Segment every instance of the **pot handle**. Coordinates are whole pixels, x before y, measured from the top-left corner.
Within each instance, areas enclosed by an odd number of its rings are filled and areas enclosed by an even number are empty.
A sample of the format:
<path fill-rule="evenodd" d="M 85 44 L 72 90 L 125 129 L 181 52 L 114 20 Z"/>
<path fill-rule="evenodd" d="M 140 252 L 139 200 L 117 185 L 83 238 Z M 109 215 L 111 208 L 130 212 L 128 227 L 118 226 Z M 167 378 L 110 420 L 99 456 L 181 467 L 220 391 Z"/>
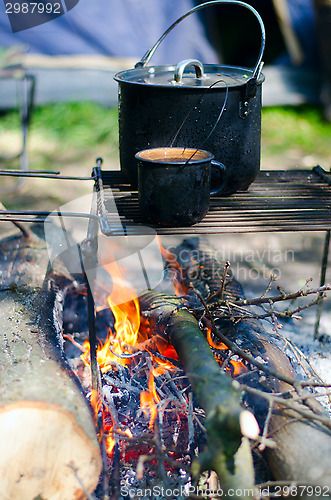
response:
<path fill-rule="evenodd" d="M 216 168 L 220 171 L 221 175 L 222 181 L 220 186 L 216 188 L 211 190 L 210 193 L 211 196 L 221 194 L 225 187 L 227 183 L 228 179 L 228 174 L 226 166 L 222 163 L 213 159 L 212 161 L 211 159 L 211 166 L 212 168 Z"/>
<path fill-rule="evenodd" d="M 206 2 L 199 5 L 190 10 L 175 21 L 161 36 L 150 50 L 146 52 L 140 61 L 136 63 L 135 67 L 146 67 L 156 50 L 163 40 L 174 27 L 191 14 L 203 8 L 214 5 L 219 4 L 232 4 L 244 7 L 251 11 L 254 14 L 258 21 L 261 29 L 261 42 L 260 51 L 253 73 L 251 80 L 256 81 L 259 77 L 262 70 L 263 63 L 262 59 L 265 47 L 265 29 L 262 18 L 258 12 L 250 5 L 242 1 L 236 0 L 211 0 L 213 1 Z"/>
<path fill-rule="evenodd" d="M 194 66 L 195 70 L 196 77 L 202 79 L 204 75 L 204 69 L 202 64 L 200 61 L 193 59 L 187 59 L 182 61 L 178 64 L 174 73 L 174 81 L 177 83 L 182 84 L 182 80 L 183 74 L 185 70 L 188 66 Z"/>

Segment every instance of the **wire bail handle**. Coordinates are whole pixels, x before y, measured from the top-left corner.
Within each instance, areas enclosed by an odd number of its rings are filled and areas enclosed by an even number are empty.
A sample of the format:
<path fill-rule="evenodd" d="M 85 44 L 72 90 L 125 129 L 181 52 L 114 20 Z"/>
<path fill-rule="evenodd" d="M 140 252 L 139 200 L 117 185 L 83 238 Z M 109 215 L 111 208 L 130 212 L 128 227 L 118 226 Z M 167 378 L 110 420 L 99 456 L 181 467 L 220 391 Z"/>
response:
<path fill-rule="evenodd" d="M 250 80 L 252 85 L 252 80 L 256 82 L 258 79 L 261 73 L 263 65 L 262 58 L 264 53 L 266 37 L 264 24 L 260 15 L 252 6 L 239 0 L 213 0 L 199 5 L 193 8 L 179 18 L 164 32 L 151 49 L 146 52 L 140 61 L 136 63 L 135 67 L 143 67 L 147 66 L 150 60 L 161 43 L 164 39 L 180 22 L 193 13 L 206 7 L 219 4 L 231 4 L 241 6 L 249 10 L 254 14 L 258 21 L 261 29 L 261 41 L 260 52 L 254 69 L 252 78 Z"/>

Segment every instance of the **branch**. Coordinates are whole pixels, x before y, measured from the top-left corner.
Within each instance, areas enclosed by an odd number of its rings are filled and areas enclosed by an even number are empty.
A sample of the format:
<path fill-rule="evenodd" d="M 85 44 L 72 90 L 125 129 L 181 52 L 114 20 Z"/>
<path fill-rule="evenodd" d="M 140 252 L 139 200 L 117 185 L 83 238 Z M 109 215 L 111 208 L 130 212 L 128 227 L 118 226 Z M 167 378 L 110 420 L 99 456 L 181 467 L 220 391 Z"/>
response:
<path fill-rule="evenodd" d="M 212 331 L 218 338 L 222 342 L 235 354 L 239 356 L 260 370 L 285 382 L 292 386 L 296 386 L 299 382 L 293 378 L 282 374 L 276 370 L 261 363 L 241 349 L 233 342 L 231 341 L 221 333 L 215 324 L 213 317 L 210 311 L 206 302 L 198 290 L 195 289 L 191 283 L 190 289 L 197 295 L 205 309 L 207 315 L 209 319 L 212 326 Z"/>
<path fill-rule="evenodd" d="M 243 390 L 247 392 L 263 398 L 270 402 L 276 403 L 284 406 L 295 411 L 305 418 L 314 421 L 319 421 L 328 428 L 331 429 L 331 423 L 330 419 L 328 415 L 325 416 L 304 408 L 297 404 L 299 401 L 295 399 L 286 399 L 282 397 L 276 395 L 272 393 L 268 393 L 248 386 L 244 384 L 241 384 L 238 382 Z"/>
<path fill-rule="evenodd" d="M 331 284 L 316 288 L 304 290 L 300 290 L 296 292 L 290 294 L 286 294 L 282 293 L 281 295 L 270 297 L 261 297 L 253 299 L 242 299 L 235 301 L 231 301 L 231 304 L 237 306 L 242 306 L 259 305 L 268 303 L 272 303 L 284 301 L 291 300 L 298 298 L 307 296 L 313 294 L 320 294 L 331 290 Z M 228 304 L 228 300 L 223 300 L 218 303 L 219 306 L 225 306 Z"/>

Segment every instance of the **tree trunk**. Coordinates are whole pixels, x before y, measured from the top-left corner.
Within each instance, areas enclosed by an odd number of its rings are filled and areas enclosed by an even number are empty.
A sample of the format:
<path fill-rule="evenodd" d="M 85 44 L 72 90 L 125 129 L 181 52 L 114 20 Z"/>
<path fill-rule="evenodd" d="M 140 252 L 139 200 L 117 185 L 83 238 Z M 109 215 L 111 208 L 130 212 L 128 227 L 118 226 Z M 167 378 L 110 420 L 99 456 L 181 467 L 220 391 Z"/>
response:
<path fill-rule="evenodd" d="M 45 242 L 34 236 L 30 238 L 14 236 L 0 241 L 0 346 L 0 441 L 1 445 L 0 462 L 0 497 L 9 500 L 31 500 L 39 497 L 45 500 L 73 500 L 86 498 L 86 491 L 92 492 L 97 485 L 101 468 L 100 452 L 91 413 L 84 396 L 62 355 L 59 332 L 54 325 L 61 323 L 57 315 L 61 306 L 55 299 L 56 293 L 42 288 L 48 264 L 48 257 Z"/>

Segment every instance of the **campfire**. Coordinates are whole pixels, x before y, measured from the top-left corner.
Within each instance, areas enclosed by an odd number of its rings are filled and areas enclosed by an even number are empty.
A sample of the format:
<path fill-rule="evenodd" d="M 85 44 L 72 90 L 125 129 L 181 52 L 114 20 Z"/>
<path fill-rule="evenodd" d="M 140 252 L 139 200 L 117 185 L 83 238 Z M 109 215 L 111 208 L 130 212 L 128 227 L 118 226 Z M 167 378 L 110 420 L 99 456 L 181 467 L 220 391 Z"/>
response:
<path fill-rule="evenodd" d="M 115 284 L 116 296 L 111 292 L 102 303 L 97 305 L 96 324 L 100 321 L 106 333 L 101 329 L 96 353 L 99 375 L 94 388 L 91 373 L 91 355 L 88 335 L 65 333 L 67 356 L 76 346 L 70 361 L 84 388 L 92 407 L 100 445 L 104 452 L 104 475 L 96 494 L 101 498 L 108 498 L 110 490 L 113 498 L 176 498 L 221 497 L 225 487 L 236 486 L 236 497 L 240 497 L 246 483 L 256 497 L 269 497 L 278 485 L 269 480 L 280 466 L 274 456 L 279 445 L 287 449 L 286 437 L 279 435 L 273 440 L 273 407 L 288 409 L 303 416 L 306 410 L 308 421 L 324 411 L 309 403 L 305 411 L 299 405 L 316 397 L 308 394 L 306 387 L 323 386 L 305 360 L 298 361 L 302 354 L 278 334 L 270 338 L 259 323 L 257 314 L 251 312 L 240 285 L 231 274 L 230 263 L 219 263 L 213 250 L 193 239 L 182 243 L 175 255 L 160 246 L 165 262 L 166 275 L 170 276 L 171 288 L 167 287 L 167 293 L 147 291 L 138 298 L 136 291 L 126 287 L 125 270 L 116 266 L 116 275 L 111 276 Z M 226 441 L 229 449 L 224 451 L 224 436 L 217 438 L 217 453 L 209 438 L 219 424 L 213 423 L 214 413 L 225 402 L 231 407 L 231 414 L 220 412 L 217 418 L 233 436 Z M 240 446 L 245 466 L 237 468 L 234 482 L 230 480 L 234 454 Z M 264 312 L 279 328 L 279 319 L 273 305 L 279 295 L 259 303 L 269 303 L 269 314 Z M 287 392 L 293 398 L 296 384 L 300 385 L 300 404 L 283 402 L 281 394 Z M 84 307 L 83 294 L 70 287 L 67 293 L 70 306 L 74 296 L 81 299 L 80 307 Z M 288 491 L 296 485 L 298 480 L 288 477 L 283 486 Z M 297 371 L 305 371 L 305 377 L 296 378 L 291 363 L 296 358 Z M 255 474 L 250 454 L 242 445 L 249 442 L 253 453 Z M 298 292 L 298 296 L 321 291 L 308 289 Z M 324 426 L 331 428 L 326 412 L 322 418 Z M 226 467 L 220 457 L 210 456 L 224 453 Z M 178 263 L 185 250 L 185 262 Z M 245 390 L 245 395 L 241 398 L 239 390 Z M 215 384 L 220 395 L 214 394 Z M 195 356 L 195 341 L 199 350 Z M 282 300 L 290 299 L 283 293 Z M 224 326 L 228 335 L 223 337 Z M 274 281 L 273 276 L 266 292 Z M 71 323 L 69 330 L 76 330 Z M 262 486 L 256 486 L 256 478 Z M 215 360 L 215 366 L 208 364 Z"/>
<path fill-rule="evenodd" d="M 328 494 L 330 486 L 330 415 L 317 399 L 328 396 L 328 387 L 313 370 L 300 351 L 280 333 L 282 318 L 297 318 L 303 308 L 319 304 L 330 285 L 311 289 L 309 280 L 299 291 L 286 293 L 272 275 L 261 296 L 248 300 L 232 272 L 230 262 L 221 262 L 217 252 L 199 237 L 185 240 L 171 252 L 157 243 L 163 262 L 163 279 L 157 285 L 131 288 L 128 269 L 117 258 L 95 264 L 96 251 L 92 239 L 52 258 L 50 267 L 42 232 L 36 223 L 33 230 L 1 241 L 2 300 L 0 304 L 3 348 L 1 363 L 2 372 L 1 441 L 4 445 L 1 461 L 4 498 L 55 500 L 71 499 L 126 500 L 130 498 L 197 498 L 242 497 L 269 498 L 276 494 L 290 496 L 299 490 L 308 495 Z M 310 296 L 314 299 L 303 305 L 292 304 L 294 300 Z M 70 241 L 67 229 L 59 244 Z M 85 264 L 69 269 L 68 261 Z M 152 276 L 142 272 L 146 285 Z M 278 303 L 288 304 L 285 309 L 276 307 Z M 140 252 L 141 261 L 150 256 Z"/>

